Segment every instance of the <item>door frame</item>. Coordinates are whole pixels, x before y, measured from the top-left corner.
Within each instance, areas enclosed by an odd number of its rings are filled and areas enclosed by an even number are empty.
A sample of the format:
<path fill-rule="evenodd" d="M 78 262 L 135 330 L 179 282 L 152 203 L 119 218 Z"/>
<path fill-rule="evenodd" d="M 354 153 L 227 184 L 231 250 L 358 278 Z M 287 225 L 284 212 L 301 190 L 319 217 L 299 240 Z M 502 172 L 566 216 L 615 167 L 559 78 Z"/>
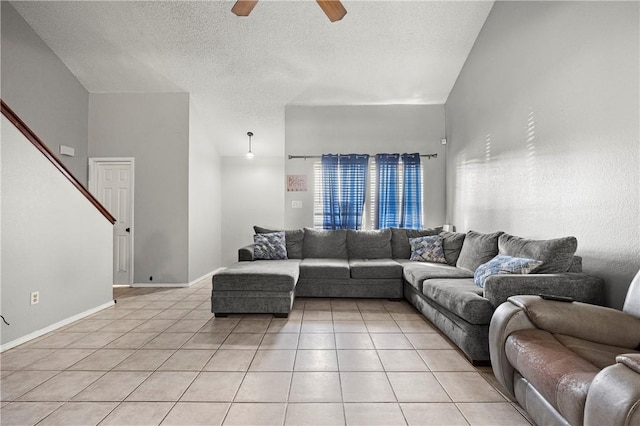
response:
<path fill-rule="evenodd" d="M 89 192 L 98 198 L 96 193 L 98 180 L 98 166 L 102 164 L 129 164 L 131 168 L 131 226 L 129 249 L 130 255 L 130 264 L 128 280 L 128 284 L 129 286 L 133 285 L 134 273 L 134 259 L 135 255 L 134 251 L 135 225 L 134 227 L 135 199 L 135 158 L 131 157 L 90 157 L 88 160 L 89 171 L 88 176 L 88 180 Z M 115 246 L 113 249 L 115 254 Z"/>

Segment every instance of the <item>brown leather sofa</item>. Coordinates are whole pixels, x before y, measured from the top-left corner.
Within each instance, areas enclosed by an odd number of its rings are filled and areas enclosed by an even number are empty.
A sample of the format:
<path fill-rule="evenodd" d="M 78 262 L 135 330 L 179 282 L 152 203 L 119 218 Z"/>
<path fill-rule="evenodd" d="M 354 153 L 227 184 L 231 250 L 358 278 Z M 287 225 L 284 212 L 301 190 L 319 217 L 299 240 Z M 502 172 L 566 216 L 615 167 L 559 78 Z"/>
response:
<path fill-rule="evenodd" d="M 640 425 L 640 271 L 630 285 L 622 311 L 583 303 L 545 300 L 537 296 L 515 296 L 499 306 L 492 319 L 489 332 L 490 355 L 494 374 L 498 380 L 539 425 Z"/>

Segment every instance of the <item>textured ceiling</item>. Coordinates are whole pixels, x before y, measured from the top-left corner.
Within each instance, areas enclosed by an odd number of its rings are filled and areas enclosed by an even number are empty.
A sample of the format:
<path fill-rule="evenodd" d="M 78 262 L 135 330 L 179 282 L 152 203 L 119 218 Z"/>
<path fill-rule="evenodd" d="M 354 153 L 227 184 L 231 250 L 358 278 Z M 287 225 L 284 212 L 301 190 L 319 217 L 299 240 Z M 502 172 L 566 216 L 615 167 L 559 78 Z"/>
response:
<path fill-rule="evenodd" d="M 310 0 L 288 1 L 261 0 L 248 18 L 238 18 L 230 12 L 234 1 L 129 1 L 11 2 L 18 11 L 91 93 L 120 92 L 190 92 L 197 115 L 203 119 L 212 140 L 224 156 L 243 155 L 247 142 L 246 131 L 254 131 L 254 152 L 258 155 L 280 156 L 284 151 L 284 105 L 440 104 L 444 103 L 492 6 L 493 1 L 343 1 L 348 13 L 342 21 L 331 23 L 315 2 Z"/>

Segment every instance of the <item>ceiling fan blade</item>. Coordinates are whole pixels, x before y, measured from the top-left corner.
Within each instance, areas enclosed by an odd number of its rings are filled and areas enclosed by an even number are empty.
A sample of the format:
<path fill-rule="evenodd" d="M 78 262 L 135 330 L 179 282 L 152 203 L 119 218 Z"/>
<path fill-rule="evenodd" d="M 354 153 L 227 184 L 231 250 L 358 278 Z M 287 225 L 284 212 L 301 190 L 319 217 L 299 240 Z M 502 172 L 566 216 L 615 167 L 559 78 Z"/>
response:
<path fill-rule="evenodd" d="M 316 0 L 318 4 L 331 22 L 334 22 L 340 20 L 345 16 L 347 12 L 346 10 L 339 0 Z"/>
<path fill-rule="evenodd" d="M 248 16 L 251 12 L 258 2 L 258 0 L 237 0 L 233 7 L 232 11 L 235 15 L 240 16 Z"/>

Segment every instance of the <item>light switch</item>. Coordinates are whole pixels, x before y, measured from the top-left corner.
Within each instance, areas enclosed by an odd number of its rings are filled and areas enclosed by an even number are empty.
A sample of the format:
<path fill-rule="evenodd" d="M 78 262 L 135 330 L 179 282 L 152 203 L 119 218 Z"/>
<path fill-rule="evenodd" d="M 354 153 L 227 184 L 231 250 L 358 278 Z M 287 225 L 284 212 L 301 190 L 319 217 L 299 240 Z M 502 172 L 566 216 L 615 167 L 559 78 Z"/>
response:
<path fill-rule="evenodd" d="M 59 147 L 60 151 L 59 151 L 61 155 L 63 155 L 73 157 L 75 156 L 75 149 L 72 147 L 71 147 L 64 145 L 60 145 Z"/>
<path fill-rule="evenodd" d="M 291 202 L 291 204 L 292 208 L 296 208 L 298 209 L 302 208 L 302 201 L 296 200 L 295 200 Z"/>

